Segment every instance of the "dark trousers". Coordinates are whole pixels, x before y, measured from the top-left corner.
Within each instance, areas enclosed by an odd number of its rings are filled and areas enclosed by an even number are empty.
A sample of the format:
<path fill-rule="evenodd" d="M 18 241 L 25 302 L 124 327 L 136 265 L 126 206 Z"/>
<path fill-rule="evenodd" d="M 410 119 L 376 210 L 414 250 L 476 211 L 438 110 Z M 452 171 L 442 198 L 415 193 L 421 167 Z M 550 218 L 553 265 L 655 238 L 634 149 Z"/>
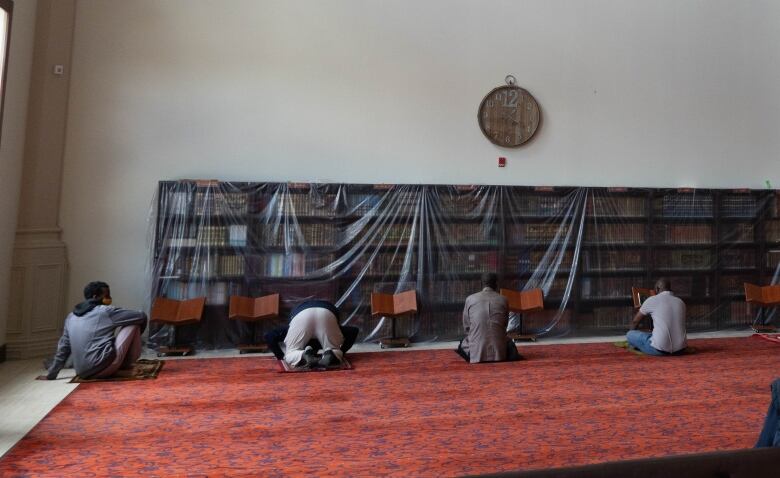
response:
<path fill-rule="evenodd" d="M 512 339 L 507 338 L 506 347 L 507 347 L 506 356 L 506 361 L 514 361 L 521 360 L 522 356 L 518 352 L 514 342 Z M 470 355 L 462 348 L 462 343 L 464 339 L 461 340 L 456 351 L 466 362 L 470 362 Z"/>
<path fill-rule="evenodd" d="M 780 378 L 772 382 L 771 389 L 772 394 L 770 404 L 762 431 L 755 446 L 756 448 L 763 447 L 780 447 Z"/>
<path fill-rule="evenodd" d="M 281 346 L 289 330 L 289 326 L 283 326 L 272 330 L 264 334 L 264 339 L 277 359 L 284 360 L 284 355 Z M 345 353 L 354 345 L 360 329 L 356 327 L 340 325 L 340 329 L 344 338 L 344 342 L 340 348 Z M 318 340 L 313 339 L 308 342 L 307 346 L 311 346 L 315 350 L 320 350 L 322 347 Z"/>

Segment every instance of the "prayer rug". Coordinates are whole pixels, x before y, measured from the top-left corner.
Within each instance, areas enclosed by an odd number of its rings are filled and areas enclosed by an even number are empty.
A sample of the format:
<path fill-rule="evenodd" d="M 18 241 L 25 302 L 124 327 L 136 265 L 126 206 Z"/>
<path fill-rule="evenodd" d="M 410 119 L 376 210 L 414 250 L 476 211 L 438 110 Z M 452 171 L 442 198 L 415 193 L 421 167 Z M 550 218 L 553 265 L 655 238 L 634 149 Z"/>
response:
<path fill-rule="evenodd" d="M 139 359 L 134 365 L 132 369 L 122 370 L 118 370 L 113 376 L 106 378 L 98 378 L 86 379 L 76 376 L 71 379 L 70 383 L 108 382 L 115 381 L 124 381 L 137 380 L 156 379 L 165 362 L 160 360 Z"/>
<path fill-rule="evenodd" d="M 752 336 L 761 338 L 768 341 L 776 344 L 780 344 L 780 334 L 755 334 Z"/>
<path fill-rule="evenodd" d="M 629 346 L 627 341 L 620 341 L 612 343 L 617 347 L 625 349 L 637 355 L 642 356 L 651 356 L 633 347 Z M 657 356 L 652 356 L 654 357 L 677 356 L 688 355 L 696 353 L 696 348 L 689 345 L 684 349 L 673 354 L 669 354 Z"/>
<path fill-rule="evenodd" d="M 591 464 L 610 461 L 750 448 L 756 443 L 771 398 L 770 385 L 780 369 L 778 345 L 759 338 L 739 338 L 690 340 L 698 353 L 659 361 L 636 356 L 607 343 L 519 346 L 526 361 L 470 366 L 450 350 L 412 350 L 348 354 L 354 369 L 348 373 L 279 374 L 270 358 L 251 357 L 169 360 L 156 380 L 81 384 L 0 459 L 0 477 L 136 476 L 390 476 L 441 477 Z"/>
<path fill-rule="evenodd" d="M 324 367 L 300 368 L 293 367 L 283 360 L 277 360 L 279 368 L 279 373 L 295 373 L 314 372 L 333 371 L 348 370 L 352 370 L 352 366 L 345 356 L 339 367 L 328 368 Z"/>

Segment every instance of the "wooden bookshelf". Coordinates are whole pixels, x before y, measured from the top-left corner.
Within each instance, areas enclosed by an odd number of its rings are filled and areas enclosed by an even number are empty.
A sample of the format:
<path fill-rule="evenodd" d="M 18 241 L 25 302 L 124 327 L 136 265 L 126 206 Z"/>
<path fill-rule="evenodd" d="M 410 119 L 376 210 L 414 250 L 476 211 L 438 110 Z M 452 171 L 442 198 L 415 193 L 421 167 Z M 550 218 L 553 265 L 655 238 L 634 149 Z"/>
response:
<path fill-rule="evenodd" d="M 780 196 L 775 191 L 438 185 L 263 183 L 182 180 L 160 182 L 157 194 L 153 251 L 152 296 L 180 300 L 205 296 L 204 320 L 193 329 L 193 339 L 207 347 L 235 346 L 246 331 L 241 321 L 229 320 L 228 305 L 230 296 L 256 297 L 279 292 L 279 323 L 303 299 L 316 297 L 337 302 L 351 324 L 361 327 L 361 339 L 378 327 L 378 318 L 371 316 L 371 293 L 393 294 L 414 288 L 420 305 L 416 316 L 398 320 L 399 333 L 411 335 L 413 340 L 457 339 L 462 333 L 461 314 L 464 297 L 479 290 L 481 273 L 497 272 L 501 287 L 516 290 L 545 286 L 545 311 L 528 323 L 539 324 L 565 303 L 564 317 L 555 327 L 578 334 L 610 334 L 624 330 L 632 315 L 631 287 L 650 287 L 661 275 L 671 278 L 673 289 L 694 311 L 689 324 L 694 330 L 744 326 L 754 309 L 739 294 L 740 281 L 768 284 L 780 263 Z M 390 334 L 383 328 L 376 336 Z"/>

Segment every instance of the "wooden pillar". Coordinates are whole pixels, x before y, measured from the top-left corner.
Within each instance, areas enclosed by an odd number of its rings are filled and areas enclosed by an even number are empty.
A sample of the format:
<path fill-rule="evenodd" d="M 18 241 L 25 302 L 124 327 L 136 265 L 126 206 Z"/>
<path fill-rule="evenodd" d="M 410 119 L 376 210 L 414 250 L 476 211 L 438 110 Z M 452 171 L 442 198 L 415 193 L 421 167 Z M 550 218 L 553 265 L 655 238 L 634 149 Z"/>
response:
<path fill-rule="evenodd" d="M 65 309 L 67 270 L 66 248 L 61 239 L 61 231 L 58 222 L 66 125 L 76 0 L 39 0 L 36 14 L 35 39 L 29 95 L 23 170 L 18 222 L 14 246 L 10 284 L 7 332 L 7 358 L 24 358 L 52 354 L 61 332 Z"/>

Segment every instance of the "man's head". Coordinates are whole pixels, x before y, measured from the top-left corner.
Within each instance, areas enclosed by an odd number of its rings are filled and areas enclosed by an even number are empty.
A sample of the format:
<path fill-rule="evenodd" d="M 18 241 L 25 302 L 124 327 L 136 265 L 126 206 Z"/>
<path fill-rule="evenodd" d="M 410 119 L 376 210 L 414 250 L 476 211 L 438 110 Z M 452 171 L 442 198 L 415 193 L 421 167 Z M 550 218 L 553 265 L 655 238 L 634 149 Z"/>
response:
<path fill-rule="evenodd" d="M 101 301 L 105 305 L 111 305 L 111 299 L 110 288 L 107 283 L 100 281 L 94 281 L 87 284 L 84 289 L 84 297 L 88 300 L 92 299 Z"/>
<path fill-rule="evenodd" d="M 660 293 L 666 291 L 671 291 L 671 283 L 669 279 L 667 278 L 660 278 L 656 281 L 655 285 L 655 289 L 656 293 Z"/>
<path fill-rule="evenodd" d="M 483 287 L 489 287 L 494 290 L 497 289 L 497 275 L 494 273 L 484 273 L 481 278 Z"/>

